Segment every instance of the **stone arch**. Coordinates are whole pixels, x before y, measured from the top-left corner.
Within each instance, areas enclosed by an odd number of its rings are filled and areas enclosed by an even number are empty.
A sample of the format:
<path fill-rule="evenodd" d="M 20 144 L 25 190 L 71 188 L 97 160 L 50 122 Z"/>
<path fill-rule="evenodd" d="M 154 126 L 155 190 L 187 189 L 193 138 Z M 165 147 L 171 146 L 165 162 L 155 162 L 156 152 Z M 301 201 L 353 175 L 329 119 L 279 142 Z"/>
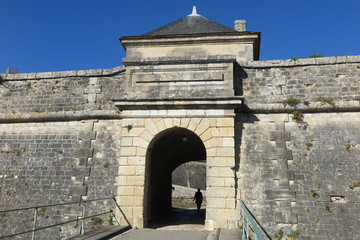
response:
<path fill-rule="evenodd" d="M 195 118 L 187 117 L 181 118 L 168 117 L 164 118 L 130 118 L 122 120 L 122 127 L 118 177 L 116 181 L 118 200 L 125 214 L 133 225 L 139 227 L 143 227 L 147 224 L 149 215 L 149 201 L 145 177 L 149 169 L 146 168 L 149 157 L 147 155 L 149 147 L 165 133 L 174 129 L 184 129 L 195 134 L 202 143 L 206 152 L 207 170 L 207 205 L 206 214 L 207 218 L 205 222 L 208 228 L 218 227 L 227 227 L 226 218 L 232 217 L 227 214 L 221 219 L 216 219 L 208 216 L 212 215 L 218 217 L 213 213 L 220 212 L 226 213 L 226 211 L 233 208 L 235 199 L 234 196 L 233 184 L 234 174 L 232 170 L 234 166 L 234 122 L 233 118 Z M 167 112 L 168 116 L 173 116 L 169 109 Z"/>
<path fill-rule="evenodd" d="M 171 196 L 172 188 L 171 175 L 174 169 L 185 162 L 206 160 L 206 149 L 201 139 L 193 132 L 185 128 L 178 127 L 174 127 L 165 130 L 156 135 L 149 145 L 146 158 L 146 179 L 145 196 L 147 196 L 147 200 L 144 207 L 145 213 L 148 217 L 148 221 L 156 220 L 164 216 L 168 216 L 171 211 Z"/>

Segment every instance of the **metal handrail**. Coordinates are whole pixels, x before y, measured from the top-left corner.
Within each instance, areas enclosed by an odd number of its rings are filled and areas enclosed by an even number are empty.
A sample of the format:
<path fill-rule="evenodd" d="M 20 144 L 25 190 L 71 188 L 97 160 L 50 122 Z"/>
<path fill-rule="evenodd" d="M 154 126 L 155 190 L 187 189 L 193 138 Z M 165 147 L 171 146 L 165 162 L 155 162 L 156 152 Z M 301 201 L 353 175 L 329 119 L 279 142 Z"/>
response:
<path fill-rule="evenodd" d="M 265 240 L 265 239 L 261 231 L 262 230 L 269 239 L 271 239 L 269 236 L 262 227 L 257 221 L 258 220 L 254 219 L 252 214 L 249 210 L 245 204 L 242 200 L 240 200 L 242 208 L 242 234 L 242 240 L 249 240 L 250 238 L 250 231 L 251 229 L 255 240 L 259 239 L 260 240 Z M 260 227 L 261 229 L 261 230 L 259 229 Z M 246 230 L 245 228 L 246 225 Z M 251 223 L 251 227 L 250 225 Z"/>
<path fill-rule="evenodd" d="M 43 227 L 37 228 L 34 230 L 29 230 L 22 232 L 10 235 L 2 236 L 0 236 L 0 239 L 3 239 L 16 236 L 25 234 L 30 233 L 36 231 L 45 230 L 43 229 L 51 228 L 53 227 L 62 225 L 73 222 L 77 222 L 80 220 L 78 219 L 73 219 L 68 221 Z M 89 218 L 98 216 L 107 214 L 112 213 L 112 209 L 111 211 L 102 213 L 89 216 L 81 218 L 81 220 Z"/>
<path fill-rule="evenodd" d="M 86 200 L 82 200 L 74 202 L 61 203 L 57 204 L 52 204 L 44 205 L 34 206 L 22 208 L 13 209 L 5 210 L 0 210 L 0 213 L 6 212 L 17 211 L 33 209 L 38 208 L 42 208 L 56 206 L 67 205 L 76 204 L 80 204 L 82 202 L 86 203 L 87 202 L 98 201 L 105 200 L 109 200 L 114 198 L 98 198 L 100 199 Z"/>
<path fill-rule="evenodd" d="M 55 204 L 42 205 L 23 208 L 5 210 L 1 210 L 0 213 L 10 212 L 15 211 L 20 211 L 32 209 L 35 209 L 34 214 L 34 225 L 32 230 L 28 230 L 23 232 L 13 234 L 4 236 L 0 236 L 0 239 L 3 239 L 16 236 L 25 234 L 33 232 L 32 233 L 32 240 L 36 239 L 35 238 L 35 232 L 38 231 L 57 226 L 67 224 L 73 222 L 77 222 L 80 220 L 82 221 L 81 232 L 81 234 L 84 234 L 84 220 L 90 218 L 98 216 L 107 214 L 111 214 L 114 215 L 112 210 L 98 214 L 96 214 L 89 216 L 85 216 L 86 204 L 88 202 L 100 201 L 109 200 L 111 199 L 115 201 L 116 206 L 120 211 L 124 217 L 127 223 L 130 225 L 119 205 L 117 204 L 116 200 L 113 196 L 112 198 L 104 198 L 88 200 L 81 200 L 76 202 L 72 202 Z M 36 226 L 38 209 L 41 208 L 66 205 L 71 205 L 74 204 L 78 204 L 83 207 L 82 216 L 75 219 L 55 224 L 37 228 Z"/>

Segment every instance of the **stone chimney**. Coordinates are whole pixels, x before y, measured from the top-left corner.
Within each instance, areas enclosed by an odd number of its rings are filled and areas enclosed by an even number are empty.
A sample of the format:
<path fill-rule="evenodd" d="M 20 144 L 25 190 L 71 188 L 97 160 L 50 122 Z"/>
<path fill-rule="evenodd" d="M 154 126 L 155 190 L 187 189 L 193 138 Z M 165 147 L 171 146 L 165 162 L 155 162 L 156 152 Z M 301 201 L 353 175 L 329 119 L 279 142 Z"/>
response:
<path fill-rule="evenodd" d="M 246 21 L 244 20 L 235 20 L 234 25 L 234 29 L 239 32 L 245 32 L 246 30 Z"/>

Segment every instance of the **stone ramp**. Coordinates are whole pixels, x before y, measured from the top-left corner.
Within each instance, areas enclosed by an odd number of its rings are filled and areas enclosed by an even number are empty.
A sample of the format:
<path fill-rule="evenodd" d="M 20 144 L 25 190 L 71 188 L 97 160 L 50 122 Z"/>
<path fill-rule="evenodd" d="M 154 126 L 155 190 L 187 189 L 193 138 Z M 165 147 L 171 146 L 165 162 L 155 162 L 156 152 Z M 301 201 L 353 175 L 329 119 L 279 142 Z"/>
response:
<path fill-rule="evenodd" d="M 122 234 L 113 238 L 110 239 L 113 240 L 208 240 L 209 231 L 204 231 L 206 230 L 201 231 L 191 230 L 193 231 L 185 230 L 159 230 L 153 229 L 145 228 L 143 229 L 133 230 Z"/>
<path fill-rule="evenodd" d="M 74 237 L 67 239 L 69 240 L 102 240 L 111 239 L 111 238 L 127 231 L 131 229 L 131 226 L 125 226 L 113 225 L 109 225 L 111 226 L 107 226 L 89 231 L 84 234 L 85 235 L 81 235 Z"/>
<path fill-rule="evenodd" d="M 240 240 L 242 236 L 242 230 L 238 229 L 219 229 L 219 238 L 216 240 Z"/>
<path fill-rule="evenodd" d="M 218 229 L 214 231 L 198 230 L 173 230 L 155 229 L 143 228 L 145 229 L 132 230 L 115 237 L 111 238 L 111 240 L 240 240 L 242 235 L 242 230 L 226 229 Z"/>

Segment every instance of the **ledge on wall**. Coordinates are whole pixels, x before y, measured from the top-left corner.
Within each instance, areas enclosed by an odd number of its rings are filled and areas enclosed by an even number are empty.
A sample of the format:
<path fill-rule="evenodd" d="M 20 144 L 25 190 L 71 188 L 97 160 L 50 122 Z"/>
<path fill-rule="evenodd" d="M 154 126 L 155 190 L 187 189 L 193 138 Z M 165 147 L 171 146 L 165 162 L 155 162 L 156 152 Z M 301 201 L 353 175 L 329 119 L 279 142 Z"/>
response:
<path fill-rule="evenodd" d="M 130 66 L 151 65 L 157 65 L 180 64 L 195 64 L 218 63 L 232 63 L 236 61 L 236 56 L 234 55 L 194 55 L 192 56 L 167 57 L 142 58 L 125 58 L 124 57 L 123 62 L 125 66 Z"/>
<path fill-rule="evenodd" d="M 110 69 L 97 69 L 83 70 L 65 71 L 49 72 L 31 73 L 9 74 L 0 74 L 0 79 L 4 80 L 2 81 L 9 80 L 19 80 L 40 79 L 62 78 L 65 77 L 83 77 L 102 76 L 106 76 L 113 75 L 118 73 L 125 72 L 125 68 L 124 66 L 121 66 Z"/>
<path fill-rule="evenodd" d="M 355 63 L 360 63 L 360 55 L 356 55 L 352 56 L 339 56 L 331 57 L 309 58 L 300 58 L 284 60 L 277 60 L 259 61 L 255 61 L 239 62 L 239 65 L 243 67 L 250 68 L 260 68 L 283 67 L 301 66 L 316 65 L 330 65 L 334 64 Z"/>
<path fill-rule="evenodd" d="M 181 108 L 190 109 L 198 109 L 202 108 L 207 109 L 239 109 L 243 103 L 244 97 L 242 96 L 233 96 L 235 97 L 213 98 L 199 98 L 177 99 L 166 98 L 142 99 L 125 99 L 113 100 L 115 105 L 121 110 L 128 110 L 151 109 L 177 109 Z"/>

